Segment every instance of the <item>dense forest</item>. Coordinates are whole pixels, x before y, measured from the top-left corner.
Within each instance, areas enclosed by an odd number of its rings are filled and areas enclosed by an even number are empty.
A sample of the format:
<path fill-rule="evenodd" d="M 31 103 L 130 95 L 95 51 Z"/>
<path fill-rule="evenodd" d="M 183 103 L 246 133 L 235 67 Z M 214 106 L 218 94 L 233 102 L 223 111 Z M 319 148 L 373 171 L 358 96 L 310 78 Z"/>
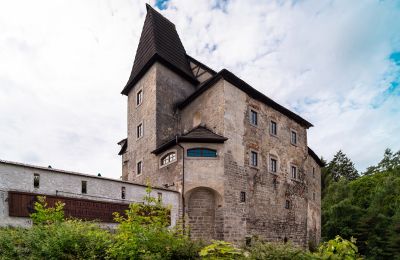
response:
<path fill-rule="evenodd" d="M 400 151 L 394 153 L 387 148 L 382 159 L 376 166 L 372 166 L 362 173 L 358 173 L 352 161 L 341 151 L 337 152 L 333 159 L 323 168 L 321 181 L 322 187 L 322 236 L 325 241 L 333 238 L 338 235 L 348 239 L 354 237 L 360 253 L 368 259 L 400 259 Z"/>

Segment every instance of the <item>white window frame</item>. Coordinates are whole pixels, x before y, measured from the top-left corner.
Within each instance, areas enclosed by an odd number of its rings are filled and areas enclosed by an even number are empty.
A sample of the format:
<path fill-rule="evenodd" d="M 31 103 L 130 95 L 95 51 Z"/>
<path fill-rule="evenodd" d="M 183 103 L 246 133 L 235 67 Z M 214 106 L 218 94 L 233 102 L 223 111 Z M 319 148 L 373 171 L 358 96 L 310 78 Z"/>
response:
<path fill-rule="evenodd" d="M 143 88 L 139 89 L 136 93 L 135 97 L 135 101 L 136 107 L 139 107 L 143 102 Z M 140 100 L 139 100 L 138 96 L 139 98 L 139 93 L 140 95 Z M 141 102 L 138 102 L 139 101 Z"/>
<path fill-rule="evenodd" d="M 160 156 L 159 165 L 160 163 L 160 168 L 162 168 L 174 163 L 177 162 L 178 157 L 177 150 L 170 150 L 164 153 Z M 167 155 L 171 154 L 174 153 L 175 155 L 175 159 L 166 163 L 167 164 L 163 164 L 163 158 Z"/>
<path fill-rule="evenodd" d="M 137 140 L 141 139 L 144 135 L 144 125 L 143 121 L 139 123 L 136 128 L 136 132 Z M 141 134 L 140 136 L 139 134 L 139 127 L 141 127 L 140 135 Z"/>

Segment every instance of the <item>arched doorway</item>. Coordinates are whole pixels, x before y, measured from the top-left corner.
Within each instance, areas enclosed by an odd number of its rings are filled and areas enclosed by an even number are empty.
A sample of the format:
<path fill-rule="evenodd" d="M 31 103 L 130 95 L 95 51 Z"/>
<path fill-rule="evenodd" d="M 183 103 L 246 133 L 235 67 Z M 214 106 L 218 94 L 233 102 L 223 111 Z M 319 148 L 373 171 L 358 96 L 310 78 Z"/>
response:
<path fill-rule="evenodd" d="M 188 215 L 190 234 L 191 238 L 196 239 L 201 239 L 207 241 L 219 237 L 217 234 L 221 228 L 218 226 L 222 223 L 219 221 L 219 212 L 216 210 L 218 206 L 219 200 L 218 194 L 214 190 L 204 187 L 200 187 L 194 189 L 187 193 L 187 203 Z"/>

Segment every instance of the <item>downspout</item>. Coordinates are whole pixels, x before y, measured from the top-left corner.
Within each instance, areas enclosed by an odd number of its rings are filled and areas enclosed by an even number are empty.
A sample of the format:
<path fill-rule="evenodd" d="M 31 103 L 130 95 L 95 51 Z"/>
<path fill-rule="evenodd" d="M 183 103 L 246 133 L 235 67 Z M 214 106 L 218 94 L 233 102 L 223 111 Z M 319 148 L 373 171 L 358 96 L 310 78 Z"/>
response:
<path fill-rule="evenodd" d="M 178 140 L 178 136 L 176 136 L 175 142 L 176 140 L 176 145 L 180 147 L 182 150 L 182 191 L 181 195 L 182 199 L 182 222 L 183 234 L 185 234 L 185 209 L 186 211 L 185 203 L 185 199 L 184 195 L 185 189 L 185 148 L 179 144 Z"/>

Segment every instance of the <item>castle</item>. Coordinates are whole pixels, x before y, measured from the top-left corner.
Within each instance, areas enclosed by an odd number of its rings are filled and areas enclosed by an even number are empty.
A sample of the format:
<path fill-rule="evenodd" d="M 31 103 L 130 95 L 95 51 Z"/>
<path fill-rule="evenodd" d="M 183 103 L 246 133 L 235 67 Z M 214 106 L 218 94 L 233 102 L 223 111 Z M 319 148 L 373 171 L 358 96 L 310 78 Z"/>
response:
<path fill-rule="evenodd" d="M 128 137 L 118 143 L 121 147 L 123 180 L 144 185 L 149 181 L 153 185 L 166 187 L 180 193 L 180 212 L 187 220 L 191 237 L 204 240 L 217 239 L 241 243 L 253 235 L 269 241 L 289 241 L 304 246 L 311 242 L 318 243 L 320 239 L 321 225 L 321 168 L 323 164 L 318 157 L 307 145 L 307 129 L 314 125 L 256 90 L 231 72 L 225 69 L 217 72 L 187 54 L 173 24 L 147 4 L 147 12 L 130 77 L 121 94 L 128 96 Z"/>

